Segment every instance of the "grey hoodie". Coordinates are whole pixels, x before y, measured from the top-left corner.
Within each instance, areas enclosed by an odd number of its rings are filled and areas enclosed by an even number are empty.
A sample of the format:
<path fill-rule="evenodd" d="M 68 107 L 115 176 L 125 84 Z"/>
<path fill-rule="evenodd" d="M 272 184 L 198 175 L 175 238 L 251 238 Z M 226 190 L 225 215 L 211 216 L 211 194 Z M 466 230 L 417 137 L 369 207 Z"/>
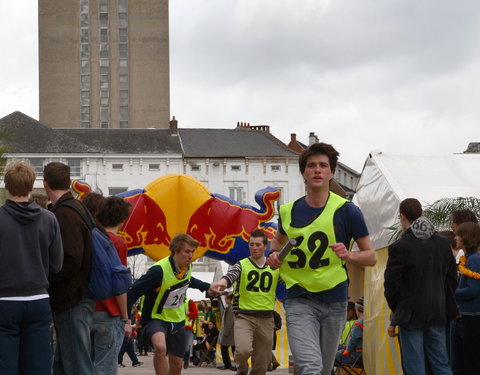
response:
<path fill-rule="evenodd" d="M 422 216 L 421 216 L 412 222 L 410 227 L 415 237 L 422 240 L 426 240 L 433 236 L 434 232 L 435 234 L 435 229 L 433 225 L 426 217 Z"/>
<path fill-rule="evenodd" d="M 34 202 L 16 202 L 9 200 L 0 208 L 0 297 L 22 297 L 47 294 L 49 272 L 57 273 L 63 264 L 63 250 L 59 225 L 53 213 L 43 209 Z"/>

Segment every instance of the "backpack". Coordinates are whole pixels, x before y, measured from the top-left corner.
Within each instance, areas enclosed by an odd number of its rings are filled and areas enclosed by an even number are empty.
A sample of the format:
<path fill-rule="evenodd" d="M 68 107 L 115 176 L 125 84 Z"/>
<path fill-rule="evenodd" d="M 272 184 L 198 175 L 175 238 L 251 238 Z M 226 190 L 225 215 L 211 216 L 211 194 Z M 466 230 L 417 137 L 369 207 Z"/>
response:
<path fill-rule="evenodd" d="M 98 228 L 93 217 L 85 206 L 82 211 L 77 205 L 65 200 L 55 207 L 55 210 L 62 206 L 69 207 L 77 212 L 91 231 L 92 244 L 91 272 L 88 287 L 88 295 L 94 299 L 102 300 L 125 293 L 131 284 L 132 279 L 130 269 L 122 264 L 116 249 L 109 237 Z"/>

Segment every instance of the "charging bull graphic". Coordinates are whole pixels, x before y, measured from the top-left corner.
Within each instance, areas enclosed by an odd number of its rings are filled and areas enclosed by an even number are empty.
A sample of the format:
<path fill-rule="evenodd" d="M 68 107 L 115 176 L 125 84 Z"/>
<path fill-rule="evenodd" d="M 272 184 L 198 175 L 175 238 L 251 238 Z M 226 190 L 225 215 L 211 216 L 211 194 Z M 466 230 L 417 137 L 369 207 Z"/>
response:
<path fill-rule="evenodd" d="M 131 190 L 118 195 L 132 204 L 132 211 L 120 231 L 126 240 L 130 255 L 144 253 L 156 261 L 170 254 L 168 246 L 172 237 L 179 233 L 188 233 L 200 243 L 194 255 L 195 260 L 204 255 L 233 264 L 249 255 L 248 244 L 248 235 L 256 228 L 262 229 L 271 240 L 276 230 L 276 225 L 270 221 L 275 213 L 274 204 L 280 197 L 280 190 L 270 187 L 257 191 L 255 199 L 260 208 L 241 204 L 219 194 L 213 194 L 199 181 L 187 175 L 165 175 L 155 180 L 142 189 Z M 72 189 L 81 188 L 81 198 L 86 195 L 84 182 L 73 183 Z"/>

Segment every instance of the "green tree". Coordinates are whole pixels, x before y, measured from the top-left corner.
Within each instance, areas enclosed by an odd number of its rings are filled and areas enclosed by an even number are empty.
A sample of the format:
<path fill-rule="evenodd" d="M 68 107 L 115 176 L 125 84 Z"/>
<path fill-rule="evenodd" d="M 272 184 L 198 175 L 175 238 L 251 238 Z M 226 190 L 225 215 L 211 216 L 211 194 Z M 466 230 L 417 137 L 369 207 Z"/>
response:
<path fill-rule="evenodd" d="M 448 230 L 450 229 L 451 215 L 454 210 L 467 209 L 473 211 L 477 217 L 480 217 L 480 199 L 473 197 L 458 197 L 456 198 L 445 198 L 438 200 L 424 209 L 424 214 L 434 225 L 437 231 Z"/>
<path fill-rule="evenodd" d="M 474 212 L 479 219 L 480 217 L 480 199 L 473 197 L 457 197 L 455 198 L 443 198 L 425 207 L 423 211 L 425 217 L 431 221 L 437 231 L 450 230 L 451 216 L 453 211 L 463 209 L 468 209 Z M 401 236 L 402 229 L 399 221 L 387 228 L 392 232 L 390 239 L 390 243 L 396 240 Z"/>

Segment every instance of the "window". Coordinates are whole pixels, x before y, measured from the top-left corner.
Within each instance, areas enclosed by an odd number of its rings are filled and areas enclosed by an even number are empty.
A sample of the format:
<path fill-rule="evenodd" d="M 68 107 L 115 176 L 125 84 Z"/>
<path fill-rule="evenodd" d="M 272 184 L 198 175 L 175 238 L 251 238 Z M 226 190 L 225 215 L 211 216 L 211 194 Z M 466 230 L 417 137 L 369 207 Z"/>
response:
<path fill-rule="evenodd" d="M 119 42 L 122 43 L 127 43 L 128 39 L 128 37 L 127 28 L 120 28 L 119 31 Z"/>
<path fill-rule="evenodd" d="M 122 58 L 127 58 L 128 56 L 128 47 L 127 43 L 119 43 L 119 57 Z"/>
<path fill-rule="evenodd" d="M 113 163 L 112 166 L 112 171 L 123 171 L 123 164 L 119 163 Z"/>
<path fill-rule="evenodd" d="M 109 128 L 109 126 L 108 122 L 101 122 L 101 128 Z"/>
<path fill-rule="evenodd" d="M 128 107 L 126 106 L 120 106 L 119 110 L 120 120 L 123 121 L 127 121 L 128 119 Z"/>
<path fill-rule="evenodd" d="M 231 167 L 231 171 L 241 171 L 241 166 L 239 165 L 232 165 Z"/>
<path fill-rule="evenodd" d="M 108 108 L 100 108 L 100 121 L 103 122 L 108 122 L 109 120 L 109 113 Z"/>
<path fill-rule="evenodd" d="M 77 158 L 73 158 L 71 159 L 67 159 L 67 164 L 70 168 L 70 172 L 72 177 L 77 177 L 81 176 L 81 159 Z"/>
<path fill-rule="evenodd" d="M 279 165 L 271 165 L 271 171 L 274 172 L 279 172 L 281 170 L 281 166 Z"/>
<path fill-rule="evenodd" d="M 191 165 L 191 171 L 199 171 L 201 170 L 201 166 L 199 165 Z"/>
<path fill-rule="evenodd" d="M 239 203 L 243 203 L 243 188 L 241 187 L 230 187 L 229 190 L 229 197 Z"/>
<path fill-rule="evenodd" d="M 127 191 L 129 189 L 126 187 L 109 187 L 108 190 L 109 195 L 111 196 L 119 194 Z"/>
<path fill-rule="evenodd" d="M 101 13 L 99 14 L 100 26 L 103 27 L 108 27 L 108 13 Z"/>
<path fill-rule="evenodd" d="M 148 165 L 149 167 L 149 171 L 159 171 L 160 169 L 160 164 L 158 163 L 153 163 Z"/>
<path fill-rule="evenodd" d="M 108 41 L 108 29 L 106 28 L 101 28 L 100 31 L 100 42 L 105 43 L 109 42 Z"/>
<path fill-rule="evenodd" d="M 128 128 L 128 121 L 120 121 L 120 128 Z"/>
<path fill-rule="evenodd" d="M 43 174 L 44 163 L 44 159 L 39 159 L 31 158 L 28 160 L 34 169 L 37 176 L 37 177 L 41 177 Z"/>

